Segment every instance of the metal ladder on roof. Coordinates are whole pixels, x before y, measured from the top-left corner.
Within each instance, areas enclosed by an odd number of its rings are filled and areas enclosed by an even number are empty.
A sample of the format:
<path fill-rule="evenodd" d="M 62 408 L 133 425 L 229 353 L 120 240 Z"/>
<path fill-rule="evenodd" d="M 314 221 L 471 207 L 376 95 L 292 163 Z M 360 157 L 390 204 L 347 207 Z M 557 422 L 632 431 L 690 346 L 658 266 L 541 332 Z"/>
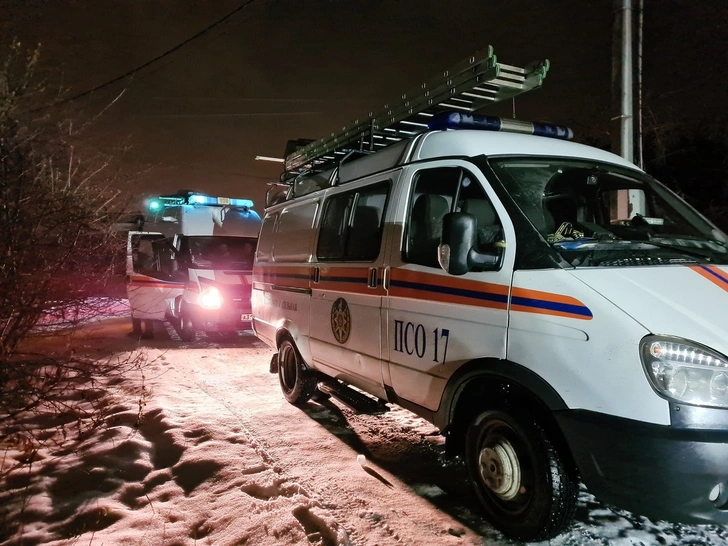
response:
<path fill-rule="evenodd" d="M 488 46 L 401 96 L 398 102 L 385 105 L 383 110 L 375 115 L 370 112 L 366 120 L 358 120 L 327 137 L 311 142 L 286 156 L 281 181 L 290 183 L 299 174 L 311 171 L 321 171 L 333 167 L 348 156 L 371 153 L 389 145 L 427 130 L 427 123 L 432 116 L 442 111 L 457 111 L 473 113 L 492 103 L 507 100 L 541 86 L 550 66 L 549 60 L 533 63 L 522 68 L 498 62 L 492 46 Z"/>

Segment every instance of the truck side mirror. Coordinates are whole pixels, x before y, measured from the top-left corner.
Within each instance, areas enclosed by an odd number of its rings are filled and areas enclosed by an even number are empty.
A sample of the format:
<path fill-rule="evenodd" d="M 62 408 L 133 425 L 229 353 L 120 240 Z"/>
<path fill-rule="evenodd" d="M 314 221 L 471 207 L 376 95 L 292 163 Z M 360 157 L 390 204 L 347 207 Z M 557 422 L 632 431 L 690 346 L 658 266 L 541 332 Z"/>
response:
<path fill-rule="evenodd" d="M 462 275 L 475 268 L 482 270 L 498 269 L 501 254 L 482 253 L 477 250 L 478 238 L 477 220 L 475 216 L 467 213 L 456 212 L 446 214 L 443 220 L 443 225 L 441 242 L 438 248 L 438 260 L 441 267 L 451 275 Z"/>

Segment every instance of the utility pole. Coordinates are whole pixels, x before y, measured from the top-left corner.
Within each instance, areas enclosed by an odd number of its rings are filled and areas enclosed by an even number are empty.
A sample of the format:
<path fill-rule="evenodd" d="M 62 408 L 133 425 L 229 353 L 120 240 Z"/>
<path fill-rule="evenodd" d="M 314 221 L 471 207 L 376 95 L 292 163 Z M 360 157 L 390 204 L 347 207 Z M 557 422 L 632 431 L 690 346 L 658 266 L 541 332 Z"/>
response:
<path fill-rule="evenodd" d="M 613 0 L 612 72 L 612 114 L 610 131 L 612 151 L 634 164 L 635 130 L 634 99 L 635 95 L 634 74 L 634 65 L 633 61 L 635 37 L 633 26 L 634 11 L 633 0 Z M 644 214 L 645 208 L 644 194 L 640 191 L 629 190 L 616 192 L 613 204 L 618 218 L 631 218 L 636 214 Z M 638 73 L 640 92 L 639 96 L 641 109 L 641 64 L 642 0 L 639 0 L 639 69 Z M 640 134 L 639 162 L 641 168 L 642 160 L 641 137 L 641 110 L 638 115 Z"/>
<path fill-rule="evenodd" d="M 633 101 L 634 88 L 633 77 L 633 0 L 613 0 L 612 72 L 612 100 L 611 137 L 612 151 L 618 154 L 629 161 L 634 163 L 634 124 Z"/>

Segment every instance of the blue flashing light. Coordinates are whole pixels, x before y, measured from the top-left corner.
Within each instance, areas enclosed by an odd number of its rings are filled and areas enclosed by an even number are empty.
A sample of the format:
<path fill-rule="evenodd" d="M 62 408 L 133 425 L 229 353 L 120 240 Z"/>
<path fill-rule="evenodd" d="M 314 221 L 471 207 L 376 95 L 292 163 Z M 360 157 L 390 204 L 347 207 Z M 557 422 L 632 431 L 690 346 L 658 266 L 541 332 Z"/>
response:
<path fill-rule="evenodd" d="M 189 196 L 189 203 L 192 204 L 206 204 L 208 197 L 203 195 L 196 194 Z"/>
<path fill-rule="evenodd" d="M 470 129 L 496 131 L 511 132 L 568 140 L 573 139 L 573 131 L 568 127 L 538 122 L 529 122 L 492 116 L 488 116 L 455 112 L 440 112 L 432 117 L 428 125 L 430 130 L 460 129 Z"/>
<path fill-rule="evenodd" d="M 159 196 L 150 198 L 145 201 L 146 207 L 151 213 L 156 214 L 160 213 L 166 207 L 183 204 L 184 202 L 184 198 L 175 196 Z"/>
<path fill-rule="evenodd" d="M 235 198 L 230 198 L 229 200 L 231 206 L 242 207 L 252 208 L 254 205 L 253 201 L 249 199 Z"/>
<path fill-rule="evenodd" d="M 253 201 L 249 199 L 207 196 L 205 195 L 195 194 L 188 197 L 188 204 L 218 205 L 219 206 L 229 206 L 245 208 L 253 208 Z"/>

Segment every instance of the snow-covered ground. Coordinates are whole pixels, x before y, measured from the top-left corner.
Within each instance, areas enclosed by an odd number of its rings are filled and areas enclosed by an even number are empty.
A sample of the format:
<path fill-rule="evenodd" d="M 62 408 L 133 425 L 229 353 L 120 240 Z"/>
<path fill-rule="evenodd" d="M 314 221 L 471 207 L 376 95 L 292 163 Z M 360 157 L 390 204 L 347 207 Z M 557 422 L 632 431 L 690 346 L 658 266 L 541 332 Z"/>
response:
<path fill-rule="evenodd" d="M 124 380 L 106 386 L 116 401 L 108 410 L 106 422 L 77 446 L 43 450 L 29 463 L 22 453 L 6 450 L 0 457 L 3 472 L 13 468 L 0 488 L 0 513 L 19 528 L 9 537 L 0 517 L 0 542 L 7 545 L 188 545 L 199 544 L 260 546 L 293 544 L 382 546 L 403 544 L 417 546 L 511 544 L 479 517 L 477 503 L 463 479 L 462 463 L 445 459 L 443 442 L 432 425 L 395 406 L 381 416 L 358 414 L 330 399 L 320 398 L 300 409 L 286 403 L 280 393 L 276 376 L 267 373 L 272 352 L 249 332 L 229 341 L 204 339 L 193 344 L 182 344 L 171 329 L 159 324 L 153 340 L 139 341 L 126 336 L 129 319 L 111 315 L 93 325 L 77 343 L 79 352 L 100 358 L 143 353 L 147 364 Z M 728 530 L 716 527 L 679 526 L 612 512 L 583 491 L 573 527 L 550 545 L 728 545 Z"/>

